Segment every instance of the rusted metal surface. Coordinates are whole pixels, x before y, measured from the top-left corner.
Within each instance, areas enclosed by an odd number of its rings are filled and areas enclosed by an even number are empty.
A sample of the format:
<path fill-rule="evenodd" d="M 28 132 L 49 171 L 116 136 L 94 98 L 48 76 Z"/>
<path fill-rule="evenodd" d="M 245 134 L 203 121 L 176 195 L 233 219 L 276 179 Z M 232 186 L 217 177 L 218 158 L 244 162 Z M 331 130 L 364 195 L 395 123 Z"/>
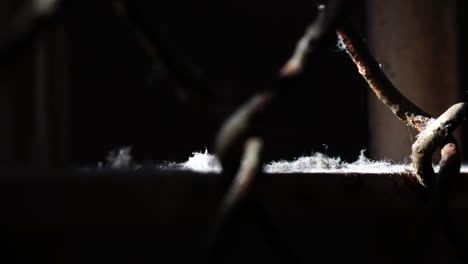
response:
<path fill-rule="evenodd" d="M 452 133 L 462 121 L 465 117 L 466 111 L 466 107 L 464 103 L 459 103 L 450 108 L 438 118 L 430 123 L 419 135 L 412 148 L 412 156 L 414 169 L 420 183 L 423 184 L 432 183 L 433 181 L 432 157 L 436 149 L 441 147 L 444 151 L 443 147 L 447 141 L 451 142 L 454 146 L 457 144 L 455 139 L 453 138 Z M 451 163 L 443 163 L 444 166 L 451 166 Z M 457 167 L 452 170 L 460 170 L 460 163 Z"/>
<path fill-rule="evenodd" d="M 419 180 L 424 185 L 425 183 L 422 175 L 427 175 L 429 179 L 433 173 L 432 166 L 432 157 L 436 147 L 442 147 L 443 141 L 452 138 L 452 141 L 456 142 L 451 133 L 465 117 L 465 107 L 464 103 L 460 103 L 453 106 L 437 119 L 435 120 L 428 114 L 409 100 L 393 85 L 370 52 L 363 39 L 351 28 L 350 24 L 345 23 L 337 28 L 337 35 L 343 46 L 350 57 L 356 65 L 360 73 L 365 79 L 378 98 L 403 122 L 419 131 L 418 139 L 413 145 L 413 165 Z"/>
<path fill-rule="evenodd" d="M 408 125 L 417 129 L 420 133 L 412 147 L 412 160 L 418 182 L 429 189 L 426 192 L 431 202 L 435 219 L 441 219 L 442 226 L 453 247 L 458 254 L 459 259 L 466 262 L 467 258 L 465 253 L 466 239 L 462 231 L 451 221 L 449 196 L 450 190 L 450 182 L 457 178 L 460 170 L 460 159 L 457 146 L 457 142 L 452 133 L 466 117 L 466 107 L 464 103 L 459 103 L 454 105 L 438 118 L 434 119 L 410 101 L 395 88 L 372 55 L 362 39 L 347 25 L 343 25 L 336 30 L 338 37 L 358 69 L 359 73 L 365 78 L 371 88 L 377 96 L 397 117 Z M 437 148 L 441 148 L 442 158 L 439 164 L 440 170 L 437 181 L 432 166 L 433 155 Z"/>
<path fill-rule="evenodd" d="M 397 117 L 408 125 L 415 128 L 419 131 L 423 130 L 426 123 L 431 119 L 430 115 L 425 112 L 401 94 L 398 90 L 387 77 L 379 65 L 379 64 L 371 54 L 367 46 L 359 35 L 359 34 L 353 31 L 352 26 L 348 23 L 340 26 L 337 30 L 337 35 L 339 40 L 344 46 L 346 51 L 356 65 L 359 72 L 366 80 L 372 90 L 377 96 Z"/>
<path fill-rule="evenodd" d="M 447 112 L 435 120 L 428 114 L 409 100 L 393 85 L 371 53 L 361 37 L 353 31 L 351 24 L 348 20 L 337 25 L 337 37 L 357 67 L 358 71 L 364 78 L 377 96 L 398 118 L 409 126 L 415 128 L 421 133 L 413 146 L 413 166 L 415 170 L 415 177 L 420 185 L 431 187 L 426 190 L 420 188 L 419 195 L 437 204 L 445 204 L 440 200 L 444 198 L 437 195 L 437 191 L 444 186 L 434 181 L 434 173 L 432 167 L 432 157 L 436 147 L 442 148 L 443 160 L 442 159 L 440 178 L 452 178 L 456 175 L 447 176 L 449 170 L 457 175 L 460 169 L 460 164 L 452 161 L 458 159 L 458 153 L 453 151 L 456 141 L 451 134 L 465 116 L 465 107 L 463 103 L 452 106 Z M 221 163 L 227 175 L 232 174 L 238 166 L 239 162 L 238 154 L 234 156 L 236 146 L 250 136 L 254 130 L 252 120 L 259 111 L 257 105 L 260 97 L 254 97 L 250 102 L 246 104 L 229 119 L 222 128 L 218 140 L 218 154 L 221 158 Z M 333 29 L 334 21 L 333 15 L 338 13 L 334 5 L 320 14 L 316 17 L 316 23 L 312 24 L 298 44 L 295 53 L 282 69 L 280 77 L 284 78 L 293 77 L 301 72 L 304 59 L 309 51 L 316 50 L 309 46 L 320 42 L 329 30 Z M 437 214 L 440 218 L 445 219 L 440 206 L 435 206 Z M 460 244 L 452 240 L 453 247 L 459 248 Z M 414 184 L 414 181 L 406 181 L 405 185 Z M 447 143 L 446 147 L 441 147 Z"/>

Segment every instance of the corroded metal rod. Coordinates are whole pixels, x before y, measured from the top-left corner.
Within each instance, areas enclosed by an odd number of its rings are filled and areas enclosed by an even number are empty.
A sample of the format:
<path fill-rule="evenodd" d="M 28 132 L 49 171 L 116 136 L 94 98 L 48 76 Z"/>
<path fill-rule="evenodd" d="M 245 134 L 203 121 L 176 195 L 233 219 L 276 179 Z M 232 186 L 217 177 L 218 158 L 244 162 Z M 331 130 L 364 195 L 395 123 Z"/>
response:
<path fill-rule="evenodd" d="M 386 76 L 362 39 L 353 30 L 350 24 L 342 24 L 337 30 L 338 38 L 364 78 L 377 96 L 399 119 L 420 132 L 416 141 L 412 147 L 412 160 L 416 178 L 420 184 L 427 187 L 432 198 L 432 207 L 444 230 L 458 254 L 459 258 L 467 262 L 468 258 L 465 252 L 466 239 L 456 226 L 450 213 L 451 185 L 460 173 L 460 157 L 456 140 L 451 134 L 466 116 L 466 107 L 464 103 L 455 104 L 437 119 L 433 118 L 401 94 Z M 440 170 L 437 179 L 432 166 L 432 157 L 437 148 L 441 148 Z"/>
<path fill-rule="evenodd" d="M 425 112 L 413 103 L 402 94 L 398 90 L 387 77 L 370 51 L 367 45 L 357 33 L 353 29 L 349 23 L 344 23 L 338 27 L 337 32 L 338 39 L 357 67 L 359 72 L 367 82 L 372 90 L 383 103 L 388 106 L 395 115 L 409 126 L 413 127 L 419 131 L 423 130 L 425 126 L 432 118 L 429 114 Z"/>
<path fill-rule="evenodd" d="M 425 129 L 421 132 L 412 147 L 412 157 L 414 169 L 419 182 L 424 185 L 427 183 L 431 184 L 433 180 L 432 157 L 436 149 L 444 144 L 450 138 L 453 143 L 454 140 L 451 135 L 451 134 L 461 122 L 465 115 L 466 107 L 464 103 L 458 103 L 451 107 L 437 119 L 429 123 Z"/>
<path fill-rule="evenodd" d="M 416 129 L 420 132 L 418 139 L 413 145 L 413 165 L 419 182 L 424 185 L 433 178 L 432 159 L 433 154 L 437 147 L 442 147 L 445 142 L 456 142 L 451 133 L 461 121 L 464 115 L 465 107 L 463 103 L 452 106 L 449 110 L 436 120 L 413 103 L 402 94 L 398 90 L 387 77 L 370 51 L 366 44 L 351 27 L 350 23 L 340 25 L 337 29 L 337 35 L 339 40 L 346 51 L 357 67 L 359 72 L 367 82 L 369 86 L 377 96 L 397 117 L 408 125 Z"/>
<path fill-rule="evenodd" d="M 244 205 L 250 195 L 258 176 L 262 169 L 262 165 L 261 154 L 263 146 L 261 139 L 257 138 L 251 138 L 247 140 L 243 157 L 243 162 L 220 206 L 213 226 L 202 246 L 201 253 L 208 255 L 199 257 L 203 263 L 221 263 L 223 257 L 226 245 L 222 240 L 230 239 L 234 228 L 240 216 L 243 212 Z"/>
<path fill-rule="evenodd" d="M 308 56 L 315 54 L 322 44 L 325 36 L 332 32 L 338 21 L 341 16 L 342 6 L 342 1 L 331 0 L 326 6 L 321 4 L 318 8 L 318 13 L 316 19 L 307 28 L 304 34 L 297 43 L 293 54 L 280 71 L 280 77 L 292 77 L 301 73 L 304 67 L 304 64 Z"/>
<path fill-rule="evenodd" d="M 252 134 L 253 124 L 258 116 L 271 102 L 273 98 L 270 92 L 265 92 L 256 95 L 243 105 L 230 117 L 225 122 L 221 128 L 215 144 L 216 149 L 215 151 L 221 163 L 223 170 L 223 174 L 232 175 L 237 171 L 240 164 L 240 156 L 239 149 L 243 144 L 244 141 Z"/>
<path fill-rule="evenodd" d="M 221 128 L 216 141 L 216 153 L 221 163 L 224 174 L 231 178 L 238 171 L 231 188 L 226 197 L 221 207 L 212 237 L 217 238 L 222 236 L 223 231 L 230 222 L 235 221 L 235 216 L 239 209 L 235 209 L 250 192 L 253 179 L 252 169 L 246 169 L 244 163 L 239 170 L 240 160 L 240 148 L 247 139 L 258 134 L 256 123 L 260 117 L 271 105 L 278 90 L 274 87 L 264 92 L 254 95 L 248 102 L 244 104 L 230 117 L 226 121 Z M 318 51 L 326 35 L 331 34 L 338 19 L 341 5 L 341 1 L 337 0 L 333 0 L 326 8 L 320 8 L 319 13 L 315 20 L 307 29 L 304 35 L 299 41 L 292 56 L 281 69 L 278 76 L 280 80 L 285 79 L 293 79 L 302 72 L 306 58 Z M 268 223 L 260 223 L 264 230 Z M 249 150 L 247 147 L 244 153 L 248 154 Z M 271 228 L 264 233 L 271 233 Z M 219 260 L 219 258 L 215 257 L 211 260 Z M 270 235 L 269 240 L 274 240 Z M 212 241 L 210 244 L 217 244 Z M 253 143 L 247 143 L 248 146 Z M 286 246 L 282 246 L 283 250 Z"/>
<path fill-rule="evenodd" d="M 218 135 L 216 143 L 216 153 L 220 159 L 223 170 L 227 173 L 233 174 L 237 169 L 241 152 L 239 147 L 256 129 L 255 122 L 261 113 L 265 112 L 270 108 L 278 92 L 277 86 L 271 89 L 255 95 L 246 103 L 241 106 L 223 125 Z M 295 79 L 302 71 L 305 60 L 313 54 L 317 53 L 325 37 L 329 34 L 333 33 L 344 9 L 344 1 L 337 0 L 333 0 L 324 8 L 319 8 L 319 12 L 313 23 L 309 26 L 304 35 L 298 42 L 292 56 L 284 65 L 281 69 L 278 76 L 278 84 L 283 80 Z"/>
<path fill-rule="evenodd" d="M 461 166 L 459 149 L 456 143 L 447 143 L 441 150 L 441 159 L 439 163 L 439 171 L 437 180 L 436 198 L 436 204 L 435 204 L 441 227 L 454 248 L 455 252 L 460 260 L 464 263 L 468 263 L 468 255 L 466 250 L 467 240 L 465 234 L 463 234 L 459 225 L 455 220 L 451 208 L 451 203 L 454 198 L 454 188 L 460 179 L 460 166 Z"/>

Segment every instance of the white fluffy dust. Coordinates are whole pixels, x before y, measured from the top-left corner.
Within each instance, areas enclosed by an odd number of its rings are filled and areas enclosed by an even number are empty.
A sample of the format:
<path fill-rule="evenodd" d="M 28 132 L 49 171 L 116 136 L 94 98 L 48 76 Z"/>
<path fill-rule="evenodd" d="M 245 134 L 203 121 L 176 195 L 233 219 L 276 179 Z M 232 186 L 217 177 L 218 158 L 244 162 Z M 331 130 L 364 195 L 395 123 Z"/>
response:
<path fill-rule="evenodd" d="M 363 150 L 356 161 L 351 163 L 343 161 L 338 157 L 328 157 L 327 155 L 317 152 L 309 156 L 303 156 L 290 161 L 274 161 L 264 165 L 264 171 L 267 173 L 335 173 L 339 172 L 372 173 L 402 173 L 407 170 L 412 170 L 411 164 L 399 164 L 388 161 L 373 161 L 365 157 Z M 208 153 L 205 149 L 205 152 L 196 152 L 185 162 L 177 165 L 183 169 L 199 172 L 210 173 L 217 173 L 221 172 L 221 167 L 219 162 L 215 155 Z"/>
<path fill-rule="evenodd" d="M 411 164 L 407 163 L 397 163 L 386 160 L 370 160 L 364 155 L 365 150 L 362 150 L 357 160 L 353 162 L 347 162 L 338 157 L 330 157 L 317 151 L 309 156 L 303 156 L 290 161 L 283 160 L 270 162 L 264 165 L 264 172 L 269 173 L 350 173 L 397 174 L 413 170 Z M 219 161 L 216 156 L 206 150 L 203 152 L 195 152 L 189 157 L 187 161 L 181 163 L 167 162 L 163 165 L 156 166 L 162 169 L 175 169 L 188 170 L 203 173 L 220 173 L 222 169 Z M 129 168 L 137 168 L 142 167 L 134 163 L 131 153 L 131 147 L 123 147 L 109 153 L 106 163 L 99 163 L 98 167 L 108 167 L 116 169 Z M 461 171 L 468 174 L 468 164 L 463 164 Z M 435 171 L 438 171 L 438 167 L 434 166 Z"/>

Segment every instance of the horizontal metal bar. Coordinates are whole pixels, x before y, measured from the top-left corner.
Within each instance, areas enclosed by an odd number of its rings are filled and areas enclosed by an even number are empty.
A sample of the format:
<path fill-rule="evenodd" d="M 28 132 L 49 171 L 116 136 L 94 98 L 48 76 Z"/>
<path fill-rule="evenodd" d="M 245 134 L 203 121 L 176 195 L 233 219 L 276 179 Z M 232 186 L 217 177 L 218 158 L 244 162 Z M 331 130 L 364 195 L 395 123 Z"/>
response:
<path fill-rule="evenodd" d="M 85 263 L 96 263 L 100 260 L 107 260 L 125 264 L 126 256 L 141 257 L 144 261 L 170 259 L 175 263 L 179 263 L 192 253 L 211 224 L 221 200 L 230 184 L 229 178 L 219 174 L 207 174 L 178 170 L 156 170 L 152 168 L 141 168 L 137 170 L 92 169 L 88 170 L 0 170 L 0 234 L 0 243 L 17 250 L 8 251 L 9 255 L 18 253 L 20 257 L 24 257 L 24 251 L 44 262 L 49 257 L 60 263 L 70 263 L 69 259 L 77 259 Z M 442 257 L 448 257 L 444 263 L 451 263 L 451 253 L 439 237 L 436 229 L 431 228 L 431 214 L 417 181 L 408 174 L 395 174 L 318 173 L 314 174 L 261 174 L 255 195 L 258 202 L 262 204 L 273 225 L 283 232 L 287 241 L 305 263 L 327 256 L 329 261 L 354 260 L 363 263 L 373 263 L 380 258 L 386 263 L 406 263 L 421 258 L 429 263 L 435 263 Z M 273 255 L 257 232 L 247 221 L 239 221 L 239 231 L 233 238 L 232 256 L 226 257 L 226 263 L 235 263 L 244 257 L 247 263 L 271 260 Z M 452 210 L 460 224 L 468 222 L 468 194 L 460 192 L 452 207 L 461 208 Z M 468 185 L 468 174 L 464 172 L 458 184 L 461 188 Z M 48 249 L 54 249 L 52 254 L 34 254 Z M 427 250 L 433 244 L 438 244 L 437 250 Z M 338 251 L 343 254 L 331 254 Z"/>

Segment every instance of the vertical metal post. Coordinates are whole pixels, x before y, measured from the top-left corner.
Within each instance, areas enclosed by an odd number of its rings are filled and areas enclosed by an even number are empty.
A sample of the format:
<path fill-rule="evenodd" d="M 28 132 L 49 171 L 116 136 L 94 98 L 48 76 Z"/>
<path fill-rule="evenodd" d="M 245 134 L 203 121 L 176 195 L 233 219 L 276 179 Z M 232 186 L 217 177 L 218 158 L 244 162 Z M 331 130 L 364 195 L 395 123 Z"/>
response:
<path fill-rule="evenodd" d="M 65 166 L 68 160 L 67 135 L 67 126 L 68 112 L 67 105 L 68 97 L 66 55 L 66 37 L 65 26 L 62 22 L 53 25 L 42 35 L 36 39 L 35 50 L 36 69 L 35 70 L 34 111 L 34 124 L 35 130 L 34 141 L 33 164 L 38 167 Z M 36 0 L 35 7 L 38 13 L 40 9 L 56 1 L 42 0 Z"/>
<path fill-rule="evenodd" d="M 367 9 L 369 45 L 373 53 L 390 79 L 401 92 L 417 105 L 434 116 L 438 116 L 455 103 L 462 99 L 457 76 L 457 37 L 456 0 L 439 1 L 435 0 L 392 0 L 388 1 L 374 0 L 367 0 Z M 371 144 L 370 151 L 375 158 L 388 158 L 399 161 L 409 157 L 414 134 L 410 135 L 409 129 L 404 125 L 372 94 L 369 100 L 369 112 Z"/>
<path fill-rule="evenodd" d="M 39 167 L 46 166 L 49 162 L 50 159 L 49 154 L 49 141 L 48 132 L 49 128 L 48 103 L 50 98 L 48 98 L 48 61 L 49 63 L 48 57 L 49 53 L 47 36 L 41 34 L 35 41 L 35 77 L 34 75 L 35 82 L 33 95 L 34 113 L 34 149 L 32 156 L 33 164 Z"/>
<path fill-rule="evenodd" d="M 69 161 L 68 134 L 69 103 L 68 78 L 67 33 L 65 24 L 62 22 L 56 26 L 50 38 L 50 62 L 49 67 L 51 75 L 50 83 L 52 90 L 51 94 L 55 99 L 52 104 L 52 118 L 51 143 L 54 147 L 54 148 L 50 155 L 52 161 L 55 166 L 67 166 Z"/>
<path fill-rule="evenodd" d="M 67 114 L 66 49 L 64 25 L 53 25 L 43 31 L 32 41 L 28 38 L 12 52 L 10 60 L 0 62 L 0 167 L 61 167 L 66 166 L 67 159 Z M 22 19 L 28 19 L 28 17 L 16 17 L 15 0 L 0 1 L 0 31 L 3 33 L 17 28 L 8 28 L 14 18 L 16 23 L 22 23 Z M 29 5 L 24 7 L 24 12 L 41 12 L 56 1 L 52 0 L 36 0 L 32 1 L 24 1 Z M 25 13 L 21 15 L 30 15 Z"/>

